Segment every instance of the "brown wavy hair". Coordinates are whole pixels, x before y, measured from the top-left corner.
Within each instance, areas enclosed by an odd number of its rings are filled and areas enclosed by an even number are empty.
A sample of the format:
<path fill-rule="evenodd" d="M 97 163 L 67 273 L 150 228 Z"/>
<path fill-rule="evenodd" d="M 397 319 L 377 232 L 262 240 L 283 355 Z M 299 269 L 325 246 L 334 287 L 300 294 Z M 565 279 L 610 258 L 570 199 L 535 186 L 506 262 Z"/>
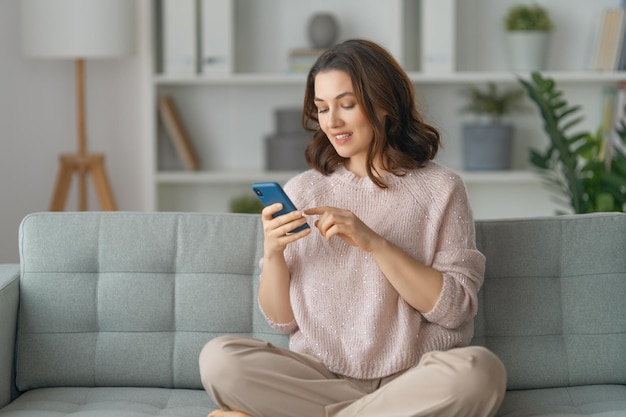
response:
<path fill-rule="evenodd" d="M 331 174 L 344 159 L 336 151 L 320 127 L 317 108 L 314 103 L 315 93 L 315 78 L 319 73 L 334 70 L 343 71 L 350 76 L 356 99 L 373 128 L 374 136 L 367 154 L 367 172 L 370 179 L 381 188 L 387 188 L 387 184 L 381 180 L 372 163 L 379 156 L 384 170 L 400 176 L 404 175 L 407 170 L 423 167 L 426 162 L 434 158 L 441 144 L 439 130 L 424 122 L 416 107 L 414 87 L 406 73 L 390 53 L 380 46 L 370 41 L 359 39 L 345 41 L 327 50 L 316 60 L 307 77 L 302 118 L 302 124 L 308 131 L 313 132 L 313 137 L 306 150 L 305 155 L 308 165 L 325 175 Z"/>

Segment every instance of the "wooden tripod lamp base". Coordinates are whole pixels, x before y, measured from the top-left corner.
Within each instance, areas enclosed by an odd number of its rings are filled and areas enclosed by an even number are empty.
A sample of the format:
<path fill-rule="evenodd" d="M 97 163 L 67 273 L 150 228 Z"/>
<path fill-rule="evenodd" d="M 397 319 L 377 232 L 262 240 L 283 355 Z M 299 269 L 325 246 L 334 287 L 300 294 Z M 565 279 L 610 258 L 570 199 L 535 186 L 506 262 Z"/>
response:
<path fill-rule="evenodd" d="M 78 174 L 78 196 L 79 210 L 83 211 L 87 210 L 87 176 L 90 174 L 93 180 L 96 193 L 102 210 L 107 211 L 113 211 L 117 210 L 112 191 L 106 172 L 104 164 L 104 155 L 100 154 L 88 154 L 84 155 L 76 154 L 64 154 L 59 157 L 60 164 L 55 187 L 50 207 L 50 211 L 63 211 L 65 205 L 74 173 Z"/>
<path fill-rule="evenodd" d="M 62 211 L 63 212 L 74 173 L 78 174 L 78 202 L 80 211 L 86 211 L 88 206 L 87 189 L 87 176 L 91 174 L 102 211 L 113 211 L 117 210 L 105 169 L 103 154 L 92 154 L 87 152 L 85 105 L 85 72 L 83 59 L 77 59 L 75 64 L 76 70 L 77 127 L 77 140 L 78 149 L 76 154 L 62 154 L 59 158 L 60 166 L 50 207 L 50 211 Z"/>

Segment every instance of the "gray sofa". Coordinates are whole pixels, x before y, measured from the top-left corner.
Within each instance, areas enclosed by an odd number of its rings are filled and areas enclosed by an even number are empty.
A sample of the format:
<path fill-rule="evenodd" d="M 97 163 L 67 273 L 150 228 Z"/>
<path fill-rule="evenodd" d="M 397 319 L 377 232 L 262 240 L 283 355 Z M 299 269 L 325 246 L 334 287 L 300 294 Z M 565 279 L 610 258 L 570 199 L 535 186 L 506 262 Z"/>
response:
<path fill-rule="evenodd" d="M 97 416 L 168 416 L 205 417 L 215 406 L 201 388 L 197 367 L 198 352 L 207 340 L 224 333 L 248 334 L 286 347 L 287 339 L 272 332 L 259 313 L 255 297 L 263 243 L 259 216 L 234 214 L 148 213 L 39 213 L 27 216 L 21 224 L 19 235 L 20 265 L 0 265 L 0 417 Z M 487 270 L 473 343 L 487 346 L 501 357 L 508 371 L 508 392 L 498 416 L 626 416 L 626 214 L 599 214 L 510 220 L 476 221 L 477 243 L 487 258 Z"/>

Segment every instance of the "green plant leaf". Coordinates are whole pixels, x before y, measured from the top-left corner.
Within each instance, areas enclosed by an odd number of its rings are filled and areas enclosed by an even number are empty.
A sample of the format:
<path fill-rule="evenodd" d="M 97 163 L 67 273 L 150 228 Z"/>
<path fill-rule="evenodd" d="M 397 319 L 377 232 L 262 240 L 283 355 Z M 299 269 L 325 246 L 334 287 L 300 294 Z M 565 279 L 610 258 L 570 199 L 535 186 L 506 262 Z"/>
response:
<path fill-rule="evenodd" d="M 619 173 L 609 171 L 604 173 L 602 177 L 603 182 L 605 182 L 608 186 L 615 187 L 613 188 L 623 194 L 626 192 L 626 176 L 618 174 Z"/>
<path fill-rule="evenodd" d="M 538 168 L 543 169 L 548 169 L 550 168 L 548 160 L 548 158 L 546 158 L 542 155 L 534 150 L 530 150 L 530 160 L 531 164 Z"/>
<path fill-rule="evenodd" d="M 485 90 L 481 90 L 476 85 L 462 92 L 468 101 L 468 103 L 460 109 L 461 112 L 487 116 L 491 118 L 492 123 L 499 123 L 502 117 L 507 114 L 511 113 L 513 109 L 522 107 L 519 104 L 523 97 L 524 89 L 514 89 L 506 90 L 501 92 L 495 83 L 488 82 Z"/>
<path fill-rule="evenodd" d="M 568 108 L 567 110 L 562 113 L 559 114 L 555 117 L 560 120 L 564 119 L 571 115 L 580 110 L 580 106 L 576 106 L 574 107 Z M 570 127 L 576 125 L 581 122 L 584 118 L 583 116 L 579 116 L 568 122 L 567 123 L 562 129 L 562 130 L 566 130 Z"/>
<path fill-rule="evenodd" d="M 595 204 L 595 211 L 600 212 L 608 212 L 615 211 L 616 208 L 614 202 L 613 197 L 608 193 L 601 192 L 596 195 Z"/>
<path fill-rule="evenodd" d="M 520 79 L 521 83 L 526 90 L 529 97 L 537 105 L 544 120 L 544 129 L 550 139 L 551 144 L 549 148 L 556 159 L 542 160 L 538 152 L 531 152 L 531 163 L 541 169 L 555 171 L 563 180 L 561 184 L 563 193 L 570 196 L 571 205 L 575 213 L 585 212 L 589 208 L 588 197 L 584 194 L 585 186 L 584 179 L 580 179 L 581 166 L 579 166 L 579 157 L 572 148 L 583 136 L 579 134 L 570 137 L 566 131 L 579 122 L 580 117 L 574 117 L 575 113 L 580 110 L 580 106 L 568 106 L 567 101 L 562 97 L 562 93 L 555 88 L 555 83 L 549 78 L 544 78 L 537 70 L 531 74 L 532 83 L 525 80 Z M 568 120 L 569 117 L 575 118 Z"/>
<path fill-rule="evenodd" d="M 583 159 L 588 160 L 594 158 L 597 153 L 597 147 L 594 143 L 586 142 L 576 149 L 576 153 L 578 153 Z"/>
<path fill-rule="evenodd" d="M 504 23 L 506 30 L 511 31 L 548 31 L 552 29 L 553 24 L 547 9 L 537 4 L 531 5 L 519 5 L 511 7 L 505 16 Z"/>

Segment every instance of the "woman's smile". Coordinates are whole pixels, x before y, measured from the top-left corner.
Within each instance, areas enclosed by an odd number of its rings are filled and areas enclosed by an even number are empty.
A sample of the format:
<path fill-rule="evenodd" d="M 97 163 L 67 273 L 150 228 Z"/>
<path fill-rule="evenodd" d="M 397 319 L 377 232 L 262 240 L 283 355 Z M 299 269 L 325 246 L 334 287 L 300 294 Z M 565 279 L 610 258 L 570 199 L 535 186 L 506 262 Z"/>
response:
<path fill-rule="evenodd" d="M 335 140 L 339 145 L 348 141 L 352 135 L 352 132 L 345 132 L 347 133 L 342 133 L 335 135 Z"/>

